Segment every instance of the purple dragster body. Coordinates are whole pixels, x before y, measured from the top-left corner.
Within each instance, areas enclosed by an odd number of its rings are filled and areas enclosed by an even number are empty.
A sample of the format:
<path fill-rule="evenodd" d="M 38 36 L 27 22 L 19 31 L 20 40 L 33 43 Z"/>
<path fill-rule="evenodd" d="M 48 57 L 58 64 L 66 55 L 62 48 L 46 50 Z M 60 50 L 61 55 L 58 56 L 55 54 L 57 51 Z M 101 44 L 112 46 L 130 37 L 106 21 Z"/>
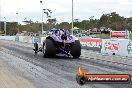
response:
<path fill-rule="evenodd" d="M 64 42 L 64 39 L 66 39 L 66 43 L 70 43 L 75 42 L 75 41 L 74 37 L 70 35 L 69 31 L 66 31 L 62 29 L 58 29 L 55 31 L 56 32 L 51 35 L 48 36 L 54 39 L 54 41 L 60 42 Z M 62 38 L 63 35 L 65 38 Z M 63 31 L 64 31 L 64 32 L 63 33 Z M 77 39 L 77 38 L 76 37 L 76 39 Z"/>
<path fill-rule="evenodd" d="M 81 54 L 81 48 L 80 43 L 78 39 L 78 38 L 75 37 L 69 33 L 69 31 L 62 29 L 52 29 L 48 31 L 48 35 L 43 43 L 42 52 L 43 50 L 44 57 L 53 57 L 57 55 L 55 54 L 64 54 L 68 56 L 73 56 L 75 58 L 79 58 Z"/>

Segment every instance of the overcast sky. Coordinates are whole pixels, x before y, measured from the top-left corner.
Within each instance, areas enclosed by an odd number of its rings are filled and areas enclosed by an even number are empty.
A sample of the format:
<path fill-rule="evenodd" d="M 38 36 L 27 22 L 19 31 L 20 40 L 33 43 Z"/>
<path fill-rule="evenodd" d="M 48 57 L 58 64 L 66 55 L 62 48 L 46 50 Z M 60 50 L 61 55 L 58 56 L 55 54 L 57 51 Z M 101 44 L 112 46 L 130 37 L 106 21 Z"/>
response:
<path fill-rule="evenodd" d="M 36 21 L 42 22 L 41 21 L 41 16 L 42 14 L 41 9 L 47 8 L 52 10 L 52 18 L 57 18 L 58 22 L 66 21 L 70 22 L 71 20 L 71 4 L 72 0 L 42 0 L 44 5 L 40 4 L 40 0 L 0 0 L 0 6 L 1 20 L 4 20 L 4 16 L 5 17 L 7 21 L 23 21 L 26 17 L 28 21 L 30 18 L 31 20 Z M 74 0 L 74 19 L 86 20 L 90 18 L 92 16 L 94 16 L 94 20 L 96 18 L 101 18 L 99 17 L 103 14 L 114 12 L 116 12 L 122 16 L 127 17 L 132 17 L 132 0 Z M 44 15 L 44 22 L 46 19 L 46 15 Z M 16 14 L 17 13 L 19 14 Z"/>

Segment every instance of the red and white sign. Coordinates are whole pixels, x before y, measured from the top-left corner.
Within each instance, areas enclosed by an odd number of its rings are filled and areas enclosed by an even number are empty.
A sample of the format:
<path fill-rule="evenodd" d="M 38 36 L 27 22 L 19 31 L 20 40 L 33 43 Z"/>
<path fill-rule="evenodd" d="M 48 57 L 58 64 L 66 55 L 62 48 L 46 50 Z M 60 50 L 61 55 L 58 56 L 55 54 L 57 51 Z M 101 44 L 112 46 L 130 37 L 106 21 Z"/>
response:
<path fill-rule="evenodd" d="M 102 40 L 100 39 L 91 39 L 88 38 L 84 39 L 80 39 L 80 41 L 82 46 L 93 47 L 101 48 L 102 42 Z"/>
<path fill-rule="evenodd" d="M 128 31 L 111 31 L 110 34 L 111 38 L 124 38 L 122 39 L 128 38 L 129 34 Z"/>

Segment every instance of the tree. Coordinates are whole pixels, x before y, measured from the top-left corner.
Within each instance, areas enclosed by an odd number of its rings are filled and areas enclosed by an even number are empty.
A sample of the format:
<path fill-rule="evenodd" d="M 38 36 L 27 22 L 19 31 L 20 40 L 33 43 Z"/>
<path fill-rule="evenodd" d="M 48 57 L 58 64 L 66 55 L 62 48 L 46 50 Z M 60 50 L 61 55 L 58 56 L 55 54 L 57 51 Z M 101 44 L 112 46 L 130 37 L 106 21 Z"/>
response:
<path fill-rule="evenodd" d="M 103 14 L 100 18 L 99 22 L 98 27 L 105 27 L 109 25 L 107 25 L 108 23 L 110 18 L 109 18 L 107 14 Z"/>
<path fill-rule="evenodd" d="M 111 28 L 114 30 L 123 30 L 127 29 L 132 31 L 132 17 L 128 18 L 123 17 L 116 13 L 117 12 L 111 12 L 113 13 L 104 14 L 99 18 L 101 19 L 93 19 L 94 16 L 92 16 L 88 19 L 80 21 L 78 20 L 80 19 L 75 19 L 74 22 L 74 27 L 77 27 L 81 29 L 86 30 L 90 29 L 97 28 L 99 29 L 100 27 Z M 43 24 L 43 28 L 45 31 L 52 28 L 62 28 L 67 30 L 71 29 L 71 23 L 65 22 L 57 23 L 56 24 L 57 20 L 56 18 L 52 19 L 48 19 L 47 21 L 48 22 Z M 27 21 L 23 21 L 26 22 L 26 25 L 19 25 L 20 32 L 21 31 L 36 32 L 41 31 L 42 29 L 42 23 L 37 21 L 35 22 L 34 22 L 31 20 Z M 18 29 L 17 23 L 13 22 L 15 23 L 11 22 L 8 22 L 7 25 L 7 34 L 8 34 L 12 35 L 17 33 L 17 29 Z"/>
<path fill-rule="evenodd" d="M 16 34 L 18 31 L 18 23 L 16 22 L 7 22 L 7 27 L 6 25 L 7 29 L 7 35 L 16 35 Z"/>
<path fill-rule="evenodd" d="M 101 27 L 111 28 L 115 30 L 124 30 L 124 17 L 122 17 L 118 14 L 115 12 L 113 12 L 109 14 L 103 14 L 100 19 L 99 22 L 98 26 Z"/>
<path fill-rule="evenodd" d="M 57 21 L 55 17 L 54 19 L 48 19 L 47 22 L 51 24 L 56 24 Z"/>
<path fill-rule="evenodd" d="M 71 24 L 70 24 L 67 22 L 63 22 L 61 23 L 56 25 L 57 28 L 60 28 L 68 30 L 71 29 Z"/>

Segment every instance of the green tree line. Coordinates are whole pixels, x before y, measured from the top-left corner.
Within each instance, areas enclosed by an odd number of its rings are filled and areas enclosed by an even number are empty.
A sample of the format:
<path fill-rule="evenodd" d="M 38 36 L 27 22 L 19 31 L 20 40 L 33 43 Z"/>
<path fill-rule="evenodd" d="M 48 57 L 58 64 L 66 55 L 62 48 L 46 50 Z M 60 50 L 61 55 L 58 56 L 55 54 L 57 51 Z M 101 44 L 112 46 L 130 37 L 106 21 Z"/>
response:
<path fill-rule="evenodd" d="M 113 13 L 104 14 L 98 19 L 93 19 L 93 16 L 92 18 L 80 21 L 78 20 L 80 19 L 75 19 L 74 22 L 74 27 L 77 27 L 81 29 L 86 30 L 94 28 L 98 28 L 102 27 L 111 28 L 113 30 L 121 31 L 122 30 L 129 29 L 127 30 L 132 31 L 132 17 L 126 18 L 122 16 L 121 16 L 115 12 L 111 12 Z M 31 21 L 26 21 L 26 23 L 28 24 L 24 25 L 19 24 L 19 25 L 15 22 L 7 22 L 7 34 L 11 35 L 15 35 L 17 33 L 18 29 L 19 26 L 19 31 L 22 32 L 22 31 L 35 32 L 41 31 L 42 27 L 41 23 L 37 22 L 34 22 L 30 20 Z M 44 23 L 43 28 L 45 31 L 50 29 L 53 28 L 60 28 L 67 29 L 65 30 L 71 29 L 71 23 L 65 22 L 57 23 L 57 19 L 48 19 L 46 23 Z"/>

